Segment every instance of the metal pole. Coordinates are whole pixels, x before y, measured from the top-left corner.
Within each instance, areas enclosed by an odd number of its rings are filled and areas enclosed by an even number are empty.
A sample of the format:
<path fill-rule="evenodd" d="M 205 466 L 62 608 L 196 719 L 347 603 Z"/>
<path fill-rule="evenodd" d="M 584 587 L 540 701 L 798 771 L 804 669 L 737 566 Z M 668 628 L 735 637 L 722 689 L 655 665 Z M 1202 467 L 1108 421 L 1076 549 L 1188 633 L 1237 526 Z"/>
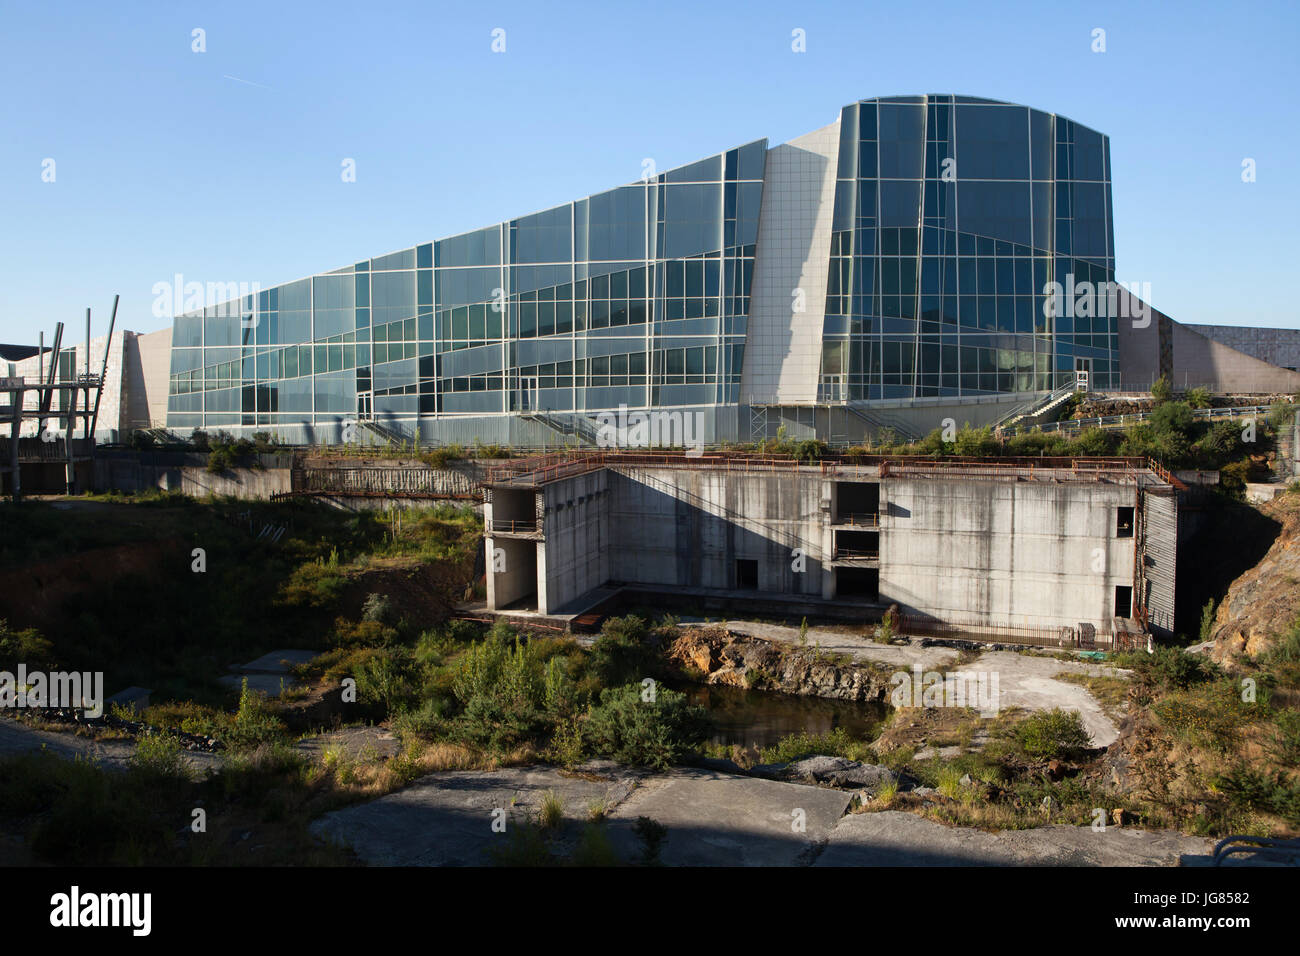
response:
<path fill-rule="evenodd" d="M 64 324 L 60 321 L 56 323 L 55 333 L 51 353 L 51 361 L 44 383 L 47 387 L 42 390 L 39 397 L 39 405 L 40 419 L 48 415 L 53 393 L 53 387 L 57 374 L 58 354 L 60 349 Z M 38 429 L 41 423 L 38 419 Z"/>
<path fill-rule="evenodd" d="M 68 389 L 69 399 L 68 415 L 66 424 L 67 428 L 65 435 L 66 454 L 67 458 L 66 469 L 66 492 L 69 496 L 75 493 L 74 435 L 77 388 L 73 387 Z"/>
<path fill-rule="evenodd" d="M 85 391 L 83 406 L 84 426 L 88 433 L 90 422 L 89 416 L 90 408 L 89 386 L 90 366 L 91 331 L 91 308 L 87 306 L 86 313 L 85 367 L 84 373 Z M 70 427 L 75 423 L 70 420 Z M 74 375 L 75 373 L 75 359 L 74 361 Z"/>
<path fill-rule="evenodd" d="M 115 295 L 110 321 L 110 324 L 99 384 L 95 401 L 90 433 L 92 436 L 97 428 L 98 413 L 106 376 L 106 369 L 108 357 L 108 350 L 111 346 L 120 295 Z M 125 368 L 122 373 L 125 374 Z"/>
<path fill-rule="evenodd" d="M 11 393 L 14 401 L 11 435 L 10 461 L 11 467 L 11 492 L 13 504 L 17 504 L 21 497 L 21 483 L 19 453 L 19 445 L 22 416 L 22 409 L 25 398 L 25 390 L 20 388 Z"/>

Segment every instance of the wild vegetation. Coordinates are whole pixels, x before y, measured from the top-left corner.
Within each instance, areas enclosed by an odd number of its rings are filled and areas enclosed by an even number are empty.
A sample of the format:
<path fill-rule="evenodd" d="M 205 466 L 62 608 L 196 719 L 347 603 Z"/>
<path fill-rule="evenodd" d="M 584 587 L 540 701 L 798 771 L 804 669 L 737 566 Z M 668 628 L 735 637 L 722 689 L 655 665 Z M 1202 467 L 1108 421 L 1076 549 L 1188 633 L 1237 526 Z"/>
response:
<path fill-rule="evenodd" d="M 1278 430 L 1294 421 L 1295 407 L 1279 403 L 1253 425 L 1253 436 L 1243 420 L 1212 421 L 1193 418 L 1193 410 L 1209 407 L 1210 399 L 1203 389 L 1191 389 L 1178 401 L 1164 382 L 1152 389 L 1155 405 L 1148 420 L 1125 428 L 1088 427 L 1069 435 L 1057 432 L 1027 431 L 1004 437 L 995 435 L 991 426 L 972 427 L 969 423 L 948 433 L 937 427 L 917 442 L 900 442 L 887 433 L 877 442 L 851 447 L 841 453 L 850 460 L 881 455 L 906 455 L 932 457 L 1081 457 L 1116 456 L 1149 458 L 1170 469 L 1220 470 L 1223 490 L 1240 498 L 1248 481 L 1264 480 L 1269 471 L 1266 457 L 1275 449 Z M 834 454 L 827 444 L 816 439 L 790 440 L 781 426 L 776 437 L 755 444 L 727 446 L 733 449 L 814 462 Z"/>

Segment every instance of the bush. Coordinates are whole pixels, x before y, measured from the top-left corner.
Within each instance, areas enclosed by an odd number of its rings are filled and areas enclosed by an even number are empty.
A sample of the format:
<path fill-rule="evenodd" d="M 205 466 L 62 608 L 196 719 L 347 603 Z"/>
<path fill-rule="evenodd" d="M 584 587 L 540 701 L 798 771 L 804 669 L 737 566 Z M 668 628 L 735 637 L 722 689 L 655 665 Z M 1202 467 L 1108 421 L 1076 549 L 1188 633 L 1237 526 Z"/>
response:
<path fill-rule="evenodd" d="M 763 749 L 761 753 L 761 761 L 768 764 L 789 763 L 815 755 L 836 756 L 861 762 L 870 759 L 872 752 L 869 743 L 852 739 L 841 726 L 827 733 L 818 735 L 805 732 L 795 733 L 782 738 L 775 746 Z"/>
<path fill-rule="evenodd" d="M 536 739 L 546 727 L 546 683 L 542 658 L 533 646 L 516 637 L 512 646 L 499 636 L 490 636 L 469 649 L 461 660 L 452 683 L 452 690 L 463 709 L 455 724 L 455 736 L 468 744 L 502 750 Z"/>
<path fill-rule="evenodd" d="M 1186 689 L 1217 676 L 1217 667 L 1203 656 L 1190 654 L 1180 647 L 1157 646 L 1150 655 L 1139 653 L 1123 656 L 1121 665 L 1135 670 L 1141 678 L 1160 687 L 1170 689 Z"/>
<path fill-rule="evenodd" d="M 1215 600 L 1212 598 L 1207 601 L 1202 610 L 1199 627 L 1199 640 L 1203 643 L 1210 640 L 1214 630 L 1215 610 Z"/>
<path fill-rule="evenodd" d="M 650 642 L 651 632 L 645 619 L 633 615 L 607 619 L 601 634 L 593 644 L 590 657 L 592 670 L 603 685 L 612 686 L 638 681 L 657 672 L 659 658 Z"/>
<path fill-rule="evenodd" d="M 1191 408 L 1187 403 L 1169 401 L 1156 406 L 1151 413 L 1150 422 L 1157 435 L 1173 432 L 1186 436 L 1194 425 L 1194 419 Z"/>
<path fill-rule="evenodd" d="M 1167 377 L 1161 376 L 1152 385 L 1150 393 L 1156 403 L 1162 403 L 1170 400 L 1173 394 L 1171 385 Z"/>
<path fill-rule="evenodd" d="M 407 653 L 402 650 L 386 650 L 365 660 L 357 669 L 355 676 L 358 701 L 378 711 L 381 719 L 414 702 L 415 684 L 412 663 Z"/>
<path fill-rule="evenodd" d="M 267 743 L 282 741 L 285 737 L 285 727 L 282 721 L 271 712 L 263 695 L 250 691 L 246 676 L 242 681 L 238 710 L 223 743 L 233 750 L 251 750 Z"/>
<path fill-rule="evenodd" d="M 1185 396 L 1186 403 L 1193 409 L 1205 409 L 1211 407 L 1211 399 L 1208 390 L 1204 388 L 1197 387 L 1188 390 Z"/>
<path fill-rule="evenodd" d="M 998 441 L 993 437 L 991 427 L 987 425 L 981 428 L 973 428 L 967 423 L 956 433 L 954 445 L 955 453 L 960 456 L 969 456 L 980 457 L 997 455 L 1001 450 Z"/>
<path fill-rule="evenodd" d="M 625 763 L 665 770 L 699 749 L 706 737 L 710 724 L 707 710 L 687 703 L 686 695 L 659 686 L 652 702 L 642 700 L 642 688 L 638 683 L 602 691 L 599 704 L 589 710 L 583 734 L 595 752 Z"/>
<path fill-rule="evenodd" d="M 148 734 L 138 738 L 136 751 L 129 761 L 130 768 L 147 787 L 155 788 L 190 780 L 190 768 L 185 759 L 178 739 L 168 734 Z"/>
<path fill-rule="evenodd" d="M 50 671 L 56 666 L 53 645 L 34 628 L 16 630 L 10 627 L 5 619 L 0 619 L 0 667 L 13 672 L 19 663 L 26 664 L 29 670 Z"/>
<path fill-rule="evenodd" d="M 1032 758 L 1067 758 L 1077 755 L 1091 746 L 1091 737 L 1084 726 L 1081 715 L 1077 712 L 1054 708 L 1050 711 L 1036 712 L 1015 726 L 1016 741 L 1023 753 Z"/>
<path fill-rule="evenodd" d="M 389 596 L 372 592 L 367 598 L 363 606 L 362 621 L 375 622 L 391 626 L 396 623 L 396 613 Z"/>

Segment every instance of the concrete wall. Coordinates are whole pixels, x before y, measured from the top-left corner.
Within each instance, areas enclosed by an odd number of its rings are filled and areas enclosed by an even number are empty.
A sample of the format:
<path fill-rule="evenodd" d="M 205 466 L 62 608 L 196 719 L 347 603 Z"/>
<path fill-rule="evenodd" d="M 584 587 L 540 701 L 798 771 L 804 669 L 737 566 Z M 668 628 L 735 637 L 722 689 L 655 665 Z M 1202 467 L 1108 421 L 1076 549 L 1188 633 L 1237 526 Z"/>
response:
<path fill-rule="evenodd" d="M 172 332 L 170 327 L 153 333 L 133 335 L 127 341 L 127 354 L 129 374 L 127 380 L 127 392 L 124 398 L 124 429 L 155 427 L 164 426 L 166 417 L 170 367 L 170 351 Z"/>
<path fill-rule="evenodd" d="M 1167 373 L 1174 388 L 1206 387 L 1215 392 L 1252 393 L 1300 392 L 1300 374 L 1274 365 L 1201 334 L 1192 326 L 1179 324 L 1157 310 L 1150 309 L 1149 320 L 1125 318 L 1138 307 L 1127 305 L 1131 297 L 1120 291 L 1118 331 L 1121 372 L 1121 391 L 1145 391 L 1163 373 Z"/>
<path fill-rule="evenodd" d="M 1115 538 L 1116 508 L 1135 505 L 1136 490 L 1131 486 L 1084 483 L 1024 482 L 891 477 L 882 479 L 880 602 L 897 602 L 906 613 L 921 614 L 952 623 L 1046 627 L 1089 622 L 1110 633 L 1115 585 L 1133 585 L 1136 538 Z M 1095 568 L 1099 548 L 1102 570 Z"/>
<path fill-rule="evenodd" d="M 292 455 L 259 455 L 263 468 L 233 468 L 218 474 L 209 473 L 206 469 L 206 454 L 147 454 L 101 452 L 94 462 L 94 480 L 96 489 L 136 492 L 154 489 L 179 492 L 198 497 L 213 495 L 252 499 L 265 499 L 274 494 L 291 491 Z"/>
<path fill-rule="evenodd" d="M 489 536 L 486 540 L 486 551 L 488 571 L 486 576 L 488 606 L 492 608 L 503 608 L 523 597 L 537 594 L 540 544 L 532 540 Z"/>
<path fill-rule="evenodd" d="M 573 600 L 605 583 L 610 577 L 610 472 L 603 470 L 547 484 L 543 490 L 545 547 L 538 550 L 538 610 L 543 613 L 557 611 Z"/>
<path fill-rule="evenodd" d="M 1186 328 L 1214 341 L 1272 365 L 1291 370 L 1300 369 L 1300 329 L 1188 324 Z"/>
<path fill-rule="evenodd" d="M 736 588 L 736 560 L 749 558 L 758 562 L 758 590 L 765 592 L 817 595 L 822 594 L 822 476 L 814 469 L 788 474 L 739 475 L 709 470 L 637 468 L 620 468 L 611 473 L 612 579 L 661 585 L 729 589 Z M 794 548 L 804 548 L 807 558 L 803 572 L 792 570 Z"/>

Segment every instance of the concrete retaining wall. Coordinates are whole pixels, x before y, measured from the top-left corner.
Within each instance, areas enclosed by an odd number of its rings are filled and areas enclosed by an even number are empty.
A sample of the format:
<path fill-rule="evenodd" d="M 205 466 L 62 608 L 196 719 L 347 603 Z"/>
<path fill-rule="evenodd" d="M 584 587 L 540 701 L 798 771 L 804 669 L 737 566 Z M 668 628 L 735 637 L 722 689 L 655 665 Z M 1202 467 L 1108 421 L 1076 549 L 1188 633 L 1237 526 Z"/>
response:
<path fill-rule="evenodd" d="M 539 612 L 550 613 L 610 579 L 610 472 L 603 470 L 547 484 L 542 491 L 544 505 L 543 516 L 547 546 L 538 549 Z"/>
<path fill-rule="evenodd" d="M 614 521 L 611 576 L 616 580 L 648 584 L 737 589 L 737 560 L 756 560 L 759 592 L 822 595 L 821 553 L 822 529 L 821 495 L 823 478 L 814 470 L 798 474 L 738 475 L 715 471 L 665 468 L 617 468 L 611 479 L 611 514 Z M 793 570 L 795 547 L 811 551 L 801 572 Z"/>
<path fill-rule="evenodd" d="M 179 492 L 197 497 L 213 495 L 252 499 L 265 499 L 274 494 L 291 491 L 291 455 L 258 455 L 262 468 L 238 467 L 215 474 L 207 472 L 205 454 L 152 454 L 110 453 L 94 460 L 96 489 L 136 492 L 154 489 Z"/>
<path fill-rule="evenodd" d="M 906 613 L 930 616 L 952 623 L 1046 627 L 1087 622 L 1109 633 L 1116 585 L 1133 586 L 1135 538 L 1116 538 L 1116 508 L 1137 503 L 1133 486 L 1102 484 L 889 478 L 882 481 L 880 601 L 898 603 Z"/>

